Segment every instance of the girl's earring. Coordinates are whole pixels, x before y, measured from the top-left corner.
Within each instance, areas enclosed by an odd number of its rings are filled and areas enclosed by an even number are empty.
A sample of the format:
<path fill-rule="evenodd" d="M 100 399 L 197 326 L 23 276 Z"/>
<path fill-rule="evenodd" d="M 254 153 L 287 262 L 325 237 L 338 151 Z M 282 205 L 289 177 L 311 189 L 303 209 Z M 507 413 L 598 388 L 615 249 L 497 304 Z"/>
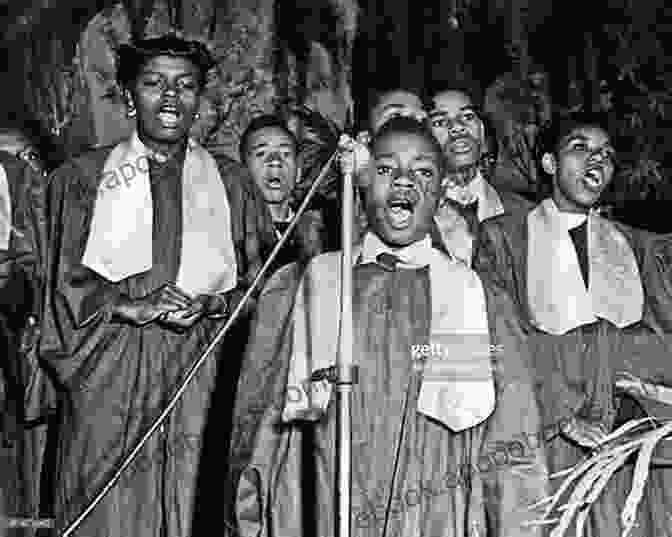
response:
<path fill-rule="evenodd" d="M 127 110 L 126 114 L 128 118 L 132 118 L 136 116 L 137 112 L 135 105 L 131 102 L 130 101 L 127 105 Z"/>

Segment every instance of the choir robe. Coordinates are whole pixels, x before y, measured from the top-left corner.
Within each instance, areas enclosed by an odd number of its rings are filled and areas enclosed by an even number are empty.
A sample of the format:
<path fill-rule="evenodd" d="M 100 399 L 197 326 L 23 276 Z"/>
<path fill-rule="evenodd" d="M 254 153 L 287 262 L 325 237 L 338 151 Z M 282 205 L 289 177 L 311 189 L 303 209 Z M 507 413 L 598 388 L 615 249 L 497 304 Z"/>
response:
<path fill-rule="evenodd" d="M 59 452 L 55 496 L 58 529 L 73 521 L 105 483 L 168 402 L 186 370 L 201 355 L 225 321 L 202 318 L 190 329 L 180 334 L 154 322 L 141 327 L 111 321 L 110 303 L 120 292 L 136 299 L 176 280 L 180 262 L 182 214 L 182 165 L 185 154 L 162 165 L 152 162 L 149 171 L 153 210 L 152 269 L 112 284 L 81 264 L 103 168 L 111 147 L 79 156 L 60 167 L 51 178 L 49 195 L 50 241 L 45 317 L 41 345 L 42 356 L 53 369 L 62 388 Z M 226 469 L 221 454 L 227 450 L 230 398 L 246 334 L 244 320 L 239 322 L 200 369 L 161 428 L 151 437 L 134 462 L 74 535 L 116 537 L 135 535 L 173 537 L 197 534 L 222 523 L 221 500 Z M 263 238 L 273 236 L 272 222 L 266 226 L 262 200 L 257 197 L 249 173 L 234 161 L 216 159 L 227 192 L 238 272 L 239 295 L 262 263 L 261 254 L 271 247 Z"/>
<path fill-rule="evenodd" d="M 352 531 L 354 536 L 380 536 L 402 418 L 404 393 L 409 393 L 404 438 L 400 446 L 399 470 L 393 492 L 388 535 L 453 537 L 541 535 L 539 528 L 525 527 L 523 523 L 539 516 L 526 508 L 547 494 L 547 471 L 540 443 L 527 442 L 541 427 L 531 379 L 527 343 L 507 295 L 491 287 L 485 288 L 491 344 L 503 349 L 495 367 L 496 409 L 483 423 L 458 433 L 416 411 L 420 377 L 411 364 L 411 346 L 428 342 L 430 325 L 429 273 L 428 269 L 387 271 L 374 263 L 355 267 L 353 292 L 355 361 L 360 366 L 359 382 L 353 389 L 353 492 Z M 296 298 L 298 269 L 291 265 L 276 274 L 259 303 L 239 384 L 232 444 L 234 511 L 229 529 L 231 536 L 333 535 L 333 499 L 335 448 L 335 408 L 333 391 L 325 416 L 318 421 L 281 423 L 282 409 L 292 387 L 287 386 L 293 328 L 291 313 Z M 315 301 L 332 308 L 340 285 L 340 254 L 328 252 L 311 260 L 301 281 L 313 280 L 322 293 Z"/>
<path fill-rule="evenodd" d="M 589 452 L 560 435 L 558 426 L 574 415 L 610 430 L 622 422 L 645 415 L 641 410 L 658 417 L 672 417 L 671 408 L 645 400 L 635 401 L 631 397 L 618 398 L 614 391 L 615 376 L 620 371 L 627 371 L 647 381 L 671 383 L 672 369 L 669 364 L 672 299 L 669 274 L 672 249 L 669 236 L 656 235 L 614 222 L 615 227 L 625 236 L 633 251 L 639 268 L 645 299 L 642 321 L 621 329 L 603 319 L 595 323 L 578 327 L 562 335 L 552 335 L 528 326 L 534 351 L 534 362 L 545 427 L 556 432 L 547 436 L 545 446 L 551 473 L 573 466 L 585 457 Z M 494 284 L 507 290 L 517 304 L 518 313 L 522 319 L 531 319 L 527 296 L 528 212 L 500 216 L 485 222 L 482 226 L 474 262 L 475 269 Z M 671 470 L 657 466 L 651 475 L 645 501 L 640 505 L 637 524 L 631 535 L 652 536 L 672 536 L 672 505 L 665 482 L 672 483 Z M 632 466 L 625 466 L 613 479 L 593 507 L 586 535 L 599 537 L 621 535 L 620 514 L 631 485 Z M 655 454 L 659 462 L 671 462 L 669 441 L 664 441 Z M 553 479 L 552 483 L 559 485 L 562 479 Z"/>
<path fill-rule="evenodd" d="M 10 200 L 11 226 L 8 249 L 0 249 L 0 459 L 0 487 L 4 492 L 6 514 L 10 516 L 35 517 L 39 515 L 41 475 L 46 445 L 47 429 L 45 422 L 55 402 L 54 388 L 45 372 L 39 367 L 35 345 L 41 309 L 42 288 L 44 280 L 43 257 L 46 244 L 46 179 L 36 173 L 24 162 L 4 152 L 0 152 L 0 163 L 6 174 Z M 16 530 L 19 535 L 31 535 L 31 530 Z M 27 325 L 28 318 L 33 318 L 34 326 Z"/>

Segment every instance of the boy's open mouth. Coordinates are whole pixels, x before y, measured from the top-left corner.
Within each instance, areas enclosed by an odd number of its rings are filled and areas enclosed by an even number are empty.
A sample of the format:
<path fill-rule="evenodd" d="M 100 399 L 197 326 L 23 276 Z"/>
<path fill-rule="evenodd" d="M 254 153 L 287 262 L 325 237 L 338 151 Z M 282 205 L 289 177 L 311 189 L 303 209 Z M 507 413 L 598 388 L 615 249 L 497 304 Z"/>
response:
<path fill-rule="evenodd" d="M 403 229 L 409 226 L 413 218 L 415 207 L 418 201 L 417 194 L 409 192 L 408 193 L 392 195 L 388 200 L 387 205 L 387 209 L 388 219 L 391 225 L 395 229 Z"/>

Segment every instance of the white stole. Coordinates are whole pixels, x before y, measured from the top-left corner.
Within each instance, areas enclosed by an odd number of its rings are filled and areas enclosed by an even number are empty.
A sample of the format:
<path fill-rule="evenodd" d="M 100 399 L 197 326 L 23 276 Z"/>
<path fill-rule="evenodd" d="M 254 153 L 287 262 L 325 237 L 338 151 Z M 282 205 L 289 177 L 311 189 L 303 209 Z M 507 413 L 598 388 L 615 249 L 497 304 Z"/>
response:
<path fill-rule="evenodd" d="M 637 261 L 627 240 L 612 223 L 592 211 L 587 215 L 587 239 L 589 274 L 589 285 L 587 290 L 581 274 L 577 253 L 570 236 L 567 217 L 560 212 L 552 199 L 546 199 L 528 214 L 527 290 L 529 306 L 533 322 L 543 331 L 558 335 L 563 334 L 579 326 L 595 322 L 599 318 L 606 319 L 621 329 L 640 320 L 643 312 L 644 296 Z"/>
<path fill-rule="evenodd" d="M 472 427 L 485 420 L 495 408 L 495 389 L 490 357 L 490 341 L 484 292 L 478 275 L 463 265 L 453 262 L 438 250 L 432 248 L 429 238 L 403 249 L 392 251 L 371 233 L 367 234 L 354 257 L 361 255 L 361 263 L 374 261 L 379 253 L 388 252 L 400 257 L 404 263 L 415 268 L 429 265 L 432 308 L 431 339 L 435 352 L 427 352 L 417 411 L 442 422 L 456 432 Z M 299 419 L 317 419 L 325 414 L 331 395 L 331 386 L 326 380 L 310 383 L 309 378 L 313 372 L 336 364 L 340 318 L 340 254 L 335 252 L 318 256 L 311 261 L 300 284 L 293 312 L 294 328 L 286 398 L 282 419 L 288 421 Z M 409 360 L 416 358 L 409 348 Z"/>
<path fill-rule="evenodd" d="M 148 271 L 152 266 L 152 201 L 148 157 L 152 152 L 140 141 L 136 131 L 131 138 L 120 143 L 112 150 L 105 163 L 95 205 L 88 239 L 82 263 L 110 281 L 117 282 L 133 275 Z M 231 231 L 231 218 L 226 189 L 222 181 L 216 162 L 208 152 L 193 140 L 189 141 L 182 174 L 182 244 L 176 285 L 192 296 L 202 293 L 224 292 L 235 287 L 237 270 L 235 252 Z"/>
<path fill-rule="evenodd" d="M 7 250 L 9 249 L 12 226 L 12 205 L 8 179 L 4 166 L 0 165 L 0 250 Z"/>

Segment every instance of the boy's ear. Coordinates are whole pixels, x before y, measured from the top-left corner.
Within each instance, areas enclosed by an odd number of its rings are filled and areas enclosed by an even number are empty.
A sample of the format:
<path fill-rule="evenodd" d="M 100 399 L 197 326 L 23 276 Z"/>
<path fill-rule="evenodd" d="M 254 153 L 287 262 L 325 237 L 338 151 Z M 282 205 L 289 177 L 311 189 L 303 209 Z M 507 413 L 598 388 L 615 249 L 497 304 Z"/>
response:
<path fill-rule="evenodd" d="M 550 175 L 555 175 L 557 168 L 557 163 L 556 159 L 554 155 L 550 153 L 544 153 L 541 160 L 542 168 L 544 171 Z"/>
<path fill-rule="evenodd" d="M 128 106 L 132 106 L 134 104 L 132 96 L 130 90 L 126 89 L 123 89 L 122 94 L 123 99 L 125 104 Z"/>

